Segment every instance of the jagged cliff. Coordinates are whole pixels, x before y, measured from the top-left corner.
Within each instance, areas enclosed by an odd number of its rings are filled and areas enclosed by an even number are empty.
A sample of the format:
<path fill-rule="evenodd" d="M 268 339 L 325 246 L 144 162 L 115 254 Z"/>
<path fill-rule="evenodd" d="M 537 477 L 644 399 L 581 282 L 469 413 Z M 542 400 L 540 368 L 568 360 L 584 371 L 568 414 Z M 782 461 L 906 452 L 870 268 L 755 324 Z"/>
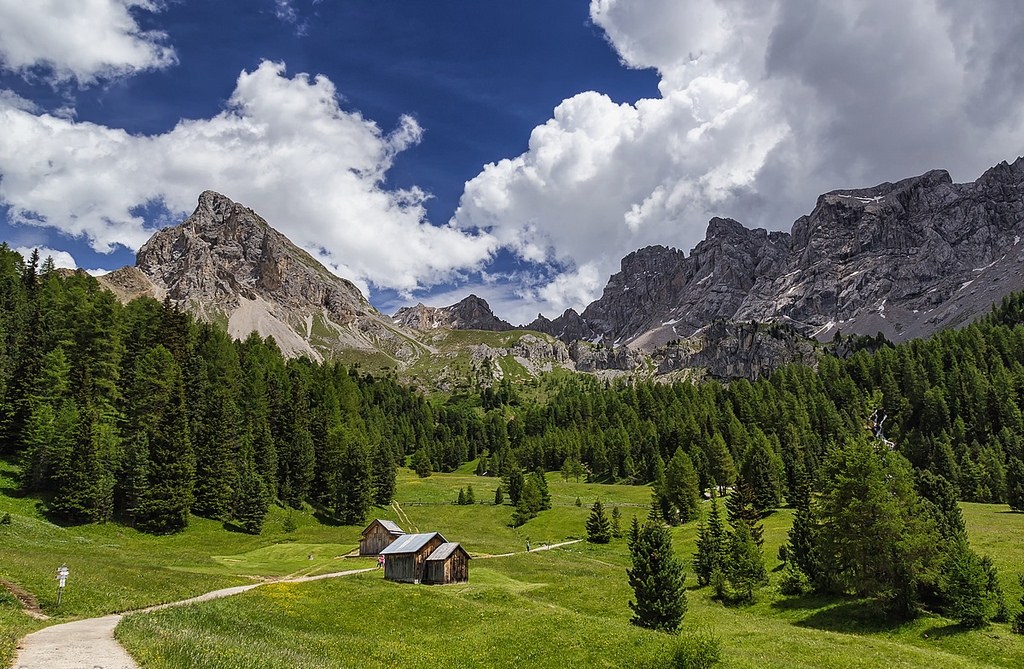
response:
<path fill-rule="evenodd" d="M 194 213 L 181 224 L 156 233 L 138 252 L 136 268 L 123 268 L 100 279 L 123 299 L 144 295 L 174 300 L 207 320 L 223 322 L 233 336 L 272 335 L 285 353 L 323 359 L 356 351 L 409 374 L 453 378 L 457 366 L 486 358 L 504 360 L 530 374 L 557 367 L 592 373 L 679 377 L 682 369 L 722 378 L 755 378 L 791 361 L 813 364 L 821 349 L 808 338 L 829 339 L 837 332 L 875 335 L 901 340 L 969 322 L 1007 293 L 1024 289 L 1024 159 L 992 168 L 974 183 L 955 184 L 943 170 L 866 189 L 832 191 L 819 197 L 813 211 L 794 222 L 791 232 L 752 230 L 729 218 L 712 218 L 705 238 L 689 254 L 664 246 L 646 247 L 626 256 L 598 299 L 580 313 L 570 309 L 551 321 L 542 316 L 519 329 L 495 316 L 484 299 L 472 295 L 449 307 L 418 306 L 403 309 L 390 318 L 378 313 L 351 282 L 337 277 L 248 208 L 212 191 L 203 192 Z M 469 330 L 482 333 L 475 340 L 444 334 Z"/>
<path fill-rule="evenodd" d="M 206 320 L 224 322 L 232 336 L 243 338 L 255 330 L 263 337 L 273 336 L 286 355 L 306 354 L 317 360 L 343 349 L 384 350 L 396 355 L 407 347 L 406 338 L 391 327 L 390 320 L 373 308 L 351 282 L 333 275 L 320 263 L 265 222 L 258 214 L 218 193 L 207 190 L 200 195 L 196 210 L 182 224 L 159 231 L 137 252 L 136 269 L 154 284 L 156 295 L 168 297 Z"/>
<path fill-rule="evenodd" d="M 790 233 L 748 229 L 730 219 L 712 218 L 705 239 L 687 255 L 675 249 L 655 245 L 635 252 L 622 259 L 620 272 L 611 277 L 601 297 L 579 314 L 567 312 L 554 321 L 537 320 L 530 327 L 559 337 L 569 331 L 568 324 L 584 338 L 652 350 L 675 338 L 696 336 L 713 321 L 786 323 L 805 335 L 829 340 L 836 332 L 873 335 L 880 332 L 895 342 L 970 322 L 1007 293 L 1024 289 L 1024 244 L 1024 159 L 991 168 L 974 183 L 954 184 L 946 171 L 932 171 L 917 177 L 864 189 L 832 191 L 819 197 L 813 211 L 795 222 Z"/>

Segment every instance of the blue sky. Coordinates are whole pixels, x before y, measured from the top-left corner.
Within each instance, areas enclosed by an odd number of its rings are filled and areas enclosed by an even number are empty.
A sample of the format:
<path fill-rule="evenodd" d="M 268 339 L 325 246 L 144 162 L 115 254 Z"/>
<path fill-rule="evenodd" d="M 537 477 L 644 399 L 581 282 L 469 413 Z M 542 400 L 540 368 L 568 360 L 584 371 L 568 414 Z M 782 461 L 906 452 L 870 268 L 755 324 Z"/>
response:
<path fill-rule="evenodd" d="M 386 314 L 410 303 L 451 304 L 472 292 L 488 300 L 497 314 L 516 324 L 586 306 L 601 290 L 623 255 L 651 243 L 689 250 L 702 239 L 710 216 L 731 216 L 748 226 L 787 230 L 828 189 L 869 186 L 945 167 L 957 181 L 974 180 L 989 166 L 1023 153 L 1024 21 L 1012 0 L 829 0 L 617 0 L 417 1 L 359 0 L 0 0 L 0 237 L 17 249 L 43 248 L 62 264 L 103 271 L 134 263 L 134 252 L 156 229 L 185 219 L 202 190 L 214 189 L 252 208 L 340 275 L 353 280 Z"/>

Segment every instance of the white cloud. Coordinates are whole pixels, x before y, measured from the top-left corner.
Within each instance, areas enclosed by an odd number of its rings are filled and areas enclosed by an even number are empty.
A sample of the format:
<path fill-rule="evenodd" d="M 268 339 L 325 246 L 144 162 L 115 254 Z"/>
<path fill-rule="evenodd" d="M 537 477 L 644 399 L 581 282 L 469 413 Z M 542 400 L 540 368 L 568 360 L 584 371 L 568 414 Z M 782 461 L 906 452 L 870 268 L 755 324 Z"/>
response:
<path fill-rule="evenodd" d="M 76 269 L 78 266 L 72 255 L 68 252 L 60 250 L 56 250 L 46 247 L 17 247 L 12 250 L 18 252 L 27 262 L 30 258 L 34 250 L 38 250 L 41 266 L 47 257 L 53 258 L 55 268 L 61 268 Z"/>
<path fill-rule="evenodd" d="M 457 269 L 476 267 L 487 259 L 496 246 L 488 234 L 476 235 L 448 226 L 434 227 L 425 220 L 422 202 L 427 195 L 417 190 L 385 191 L 383 179 L 396 154 L 419 141 L 423 130 L 407 116 L 389 135 L 357 113 L 342 111 L 334 85 L 325 76 L 285 76 L 284 64 L 263 62 L 254 72 L 242 72 L 225 111 L 210 119 L 182 121 L 168 133 L 152 136 L 130 135 L 124 131 L 31 112 L 0 97 L 0 195 L 15 223 L 55 227 L 70 235 L 88 237 L 93 248 L 103 253 L 119 245 L 135 250 L 152 235 L 137 207 L 160 202 L 176 220 L 191 212 L 201 191 L 211 188 L 254 209 L 296 243 L 312 251 L 339 274 L 366 286 L 367 281 L 404 292 L 451 278 Z"/>
<path fill-rule="evenodd" d="M 1009 0 L 841 0 L 805 3 L 759 0 L 591 0 L 591 16 L 628 67 L 657 69 L 660 97 L 620 105 L 595 92 L 581 93 L 560 103 L 547 123 L 534 129 L 526 153 L 488 165 L 467 184 L 453 223 L 468 229 L 478 225 L 528 260 L 558 259 L 568 272 L 551 278 L 548 287 L 527 291 L 547 313 L 557 314 L 568 299 L 578 310 L 599 295 L 604 281 L 625 254 L 647 244 L 660 243 L 688 250 L 702 239 L 710 216 L 732 216 L 748 225 L 788 230 L 795 218 L 811 209 L 818 193 L 837 188 L 867 186 L 945 167 L 961 180 L 975 179 L 985 167 L 1013 157 L 1024 143 L 1024 123 L 1020 102 L 1024 78 L 1016 64 L 1024 55 L 1024 19 Z M 582 267 L 603 277 L 600 284 L 577 280 Z"/>
<path fill-rule="evenodd" d="M 7 69 L 29 75 L 38 68 L 43 69 L 45 77 L 58 81 L 76 80 L 81 85 L 94 83 L 98 79 L 129 74 L 144 70 L 164 68 L 177 62 L 174 50 L 165 44 L 166 34 L 159 32 L 142 30 L 131 14 L 131 10 L 158 11 L 159 5 L 151 0 L 0 0 L 0 62 Z"/>

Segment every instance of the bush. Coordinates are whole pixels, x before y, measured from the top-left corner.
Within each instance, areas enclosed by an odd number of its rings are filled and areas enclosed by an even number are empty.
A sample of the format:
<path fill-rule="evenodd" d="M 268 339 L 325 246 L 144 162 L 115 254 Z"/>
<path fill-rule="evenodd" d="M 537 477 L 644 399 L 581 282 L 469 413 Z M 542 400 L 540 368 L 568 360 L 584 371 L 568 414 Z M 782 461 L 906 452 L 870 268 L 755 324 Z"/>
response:
<path fill-rule="evenodd" d="M 810 591 L 811 587 L 810 580 L 804 572 L 791 563 L 787 563 L 781 575 L 780 588 L 780 592 L 785 595 L 801 595 Z"/>
<path fill-rule="evenodd" d="M 3 515 L 2 519 L 0 519 L 0 524 L 6 525 L 10 525 L 12 522 L 11 516 L 9 512 L 8 512 Z"/>
<path fill-rule="evenodd" d="M 673 652 L 671 667 L 675 669 L 707 669 L 719 663 L 721 659 L 721 638 L 715 635 L 710 628 L 700 628 L 695 631 L 680 636 Z"/>

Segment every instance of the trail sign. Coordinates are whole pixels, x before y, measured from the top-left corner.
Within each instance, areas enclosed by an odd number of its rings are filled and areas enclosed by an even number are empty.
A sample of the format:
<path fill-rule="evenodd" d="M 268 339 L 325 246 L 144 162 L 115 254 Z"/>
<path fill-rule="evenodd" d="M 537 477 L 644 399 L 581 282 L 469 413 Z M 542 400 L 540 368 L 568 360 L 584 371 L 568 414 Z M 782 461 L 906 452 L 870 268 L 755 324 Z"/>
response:
<path fill-rule="evenodd" d="M 61 602 L 63 589 L 65 588 L 67 578 L 69 574 L 69 570 L 65 564 L 63 564 L 57 569 L 56 578 L 58 581 L 58 595 L 57 606 L 59 606 Z"/>

